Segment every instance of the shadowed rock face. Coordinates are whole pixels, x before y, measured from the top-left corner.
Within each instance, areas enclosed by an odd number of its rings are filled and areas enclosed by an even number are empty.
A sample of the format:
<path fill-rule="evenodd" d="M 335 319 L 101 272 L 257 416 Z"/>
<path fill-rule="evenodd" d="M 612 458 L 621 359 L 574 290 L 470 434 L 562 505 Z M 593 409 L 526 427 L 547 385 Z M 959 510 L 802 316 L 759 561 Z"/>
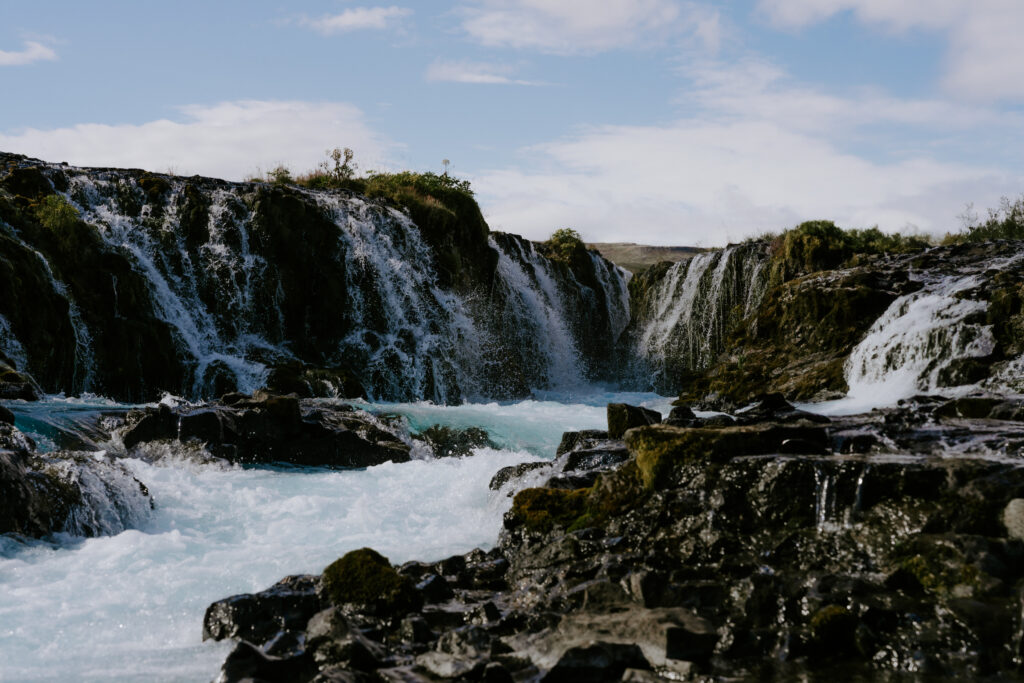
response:
<path fill-rule="evenodd" d="M 293 642 L 288 651 L 242 644 L 232 658 L 259 662 L 263 672 L 286 665 L 304 681 L 322 675 L 411 680 L 638 680 L 791 679 L 809 676 L 895 680 L 901 675 L 926 675 L 932 680 L 1002 680 L 1018 671 L 1021 627 L 1020 596 L 1024 586 L 1024 542 L 1020 541 L 1024 491 L 1024 428 L 1019 401 L 917 399 L 898 408 L 828 421 L 796 410 L 777 397 L 765 396 L 740 413 L 738 422 L 686 417 L 693 427 L 640 426 L 625 433 L 626 462 L 616 467 L 603 460 L 585 488 L 563 488 L 567 462 L 583 462 L 596 447 L 612 453 L 615 443 L 599 432 L 568 435 L 545 488 L 519 490 L 496 548 L 432 563 L 409 563 L 396 570 L 417 588 L 423 605 L 382 613 L 375 609 L 338 610 L 322 598 L 317 607 L 301 596 L 257 620 L 218 616 L 217 634 L 261 633 L 254 643 Z M 276 605 L 279 585 L 262 594 L 232 598 L 225 603 Z M 284 618 L 303 604 L 308 623 Z"/>

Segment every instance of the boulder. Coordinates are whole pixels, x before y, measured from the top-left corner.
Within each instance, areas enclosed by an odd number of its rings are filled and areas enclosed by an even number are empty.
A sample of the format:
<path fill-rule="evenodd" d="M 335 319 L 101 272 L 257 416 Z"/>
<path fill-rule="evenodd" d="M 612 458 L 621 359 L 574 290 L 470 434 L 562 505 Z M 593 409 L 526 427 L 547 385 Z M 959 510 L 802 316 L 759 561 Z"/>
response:
<path fill-rule="evenodd" d="M 345 405 L 308 404 L 294 396 L 283 396 L 257 391 L 251 396 L 229 394 L 221 401 L 202 405 L 171 408 L 162 404 L 157 408 L 129 414 L 122 440 L 129 451 L 146 442 L 165 440 L 194 441 L 204 444 L 209 453 L 233 462 L 252 464 L 281 462 L 309 466 L 340 467 L 365 467 L 388 462 L 404 462 L 410 460 L 410 447 L 396 434 L 389 430 L 367 413 Z"/>
<path fill-rule="evenodd" d="M 608 435 L 610 439 L 621 439 L 627 430 L 631 428 L 661 423 L 661 413 L 646 408 L 620 403 L 610 403 L 607 407 Z"/>

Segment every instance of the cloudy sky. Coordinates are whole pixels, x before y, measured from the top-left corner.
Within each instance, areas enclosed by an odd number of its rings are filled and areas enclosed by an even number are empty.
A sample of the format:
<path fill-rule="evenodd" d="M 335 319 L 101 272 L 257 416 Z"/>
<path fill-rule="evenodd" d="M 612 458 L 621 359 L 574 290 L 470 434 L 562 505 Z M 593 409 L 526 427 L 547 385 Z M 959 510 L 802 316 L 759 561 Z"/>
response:
<path fill-rule="evenodd" d="M 442 170 L 441 159 L 451 159 L 451 172 L 472 182 L 491 227 L 543 240 L 557 227 L 574 227 L 588 240 L 715 246 L 815 218 L 830 218 L 843 226 L 942 233 L 958 228 L 966 203 L 982 209 L 1024 191 L 1024 5 L 1021 0 L 787 0 L 468 0 L 379 3 L 368 0 L 171 2 L 57 0 L 0 4 L 0 149 L 78 165 L 125 166 L 238 179 L 283 164 L 298 172 L 315 167 L 328 147 L 352 146 L 361 169 Z"/>

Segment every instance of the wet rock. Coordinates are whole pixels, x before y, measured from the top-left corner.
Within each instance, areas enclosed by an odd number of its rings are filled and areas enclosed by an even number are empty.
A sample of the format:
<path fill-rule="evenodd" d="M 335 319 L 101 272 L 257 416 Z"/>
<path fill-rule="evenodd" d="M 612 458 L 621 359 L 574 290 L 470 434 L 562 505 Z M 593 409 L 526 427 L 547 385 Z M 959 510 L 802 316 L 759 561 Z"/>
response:
<path fill-rule="evenodd" d="M 608 436 L 612 439 L 621 439 L 627 430 L 636 427 L 661 423 L 661 413 L 646 408 L 619 403 L 611 403 L 607 405 Z"/>
<path fill-rule="evenodd" d="M 684 427 L 700 426 L 700 421 L 689 406 L 679 405 L 672 408 L 667 418 L 662 421 L 663 424 L 667 424 L 671 426 Z"/>
<path fill-rule="evenodd" d="M 454 593 L 444 578 L 436 574 L 430 574 L 416 584 L 416 590 L 422 595 L 424 603 L 439 603 L 448 600 L 454 596 Z"/>
<path fill-rule="evenodd" d="M 436 457 L 465 457 L 471 455 L 474 449 L 483 447 L 496 448 L 495 444 L 491 441 L 486 430 L 478 427 L 470 427 L 463 429 L 442 425 L 433 425 L 425 430 L 419 435 L 430 447 Z"/>
<path fill-rule="evenodd" d="M 246 681 L 255 681 L 282 682 L 304 680 L 308 678 L 308 672 L 315 669 L 307 657 L 301 656 L 286 658 L 268 656 L 252 643 L 241 641 L 228 656 L 221 670 L 220 680 L 230 683 Z"/>
<path fill-rule="evenodd" d="M 573 450 L 590 448 L 600 442 L 607 441 L 609 437 L 607 430 L 583 430 L 579 431 L 574 431 L 564 432 L 559 445 L 556 450 L 556 457 Z"/>
<path fill-rule="evenodd" d="M 107 457 L 95 457 L 91 454 L 60 451 L 44 455 L 35 454 L 35 443 L 10 424 L 0 421 L 0 533 L 13 533 L 31 537 L 41 537 L 58 531 L 80 536 L 95 536 L 116 534 L 143 522 L 152 508 L 152 500 L 146 487 L 121 464 Z"/>
<path fill-rule="evenodd" d="M 760 396 L 752 403 L 735 411 L 734 416 L 739 425 L 748 425 L 768 422 L 781 423 L 790 423 L 800 421 L 806 421 L 826 424 L 832 421 L 828 417 L 796 409 L 785 399 L 781 393 L 772 393 Z"/>
<path fill-rule="evenodd" d="M 497 490 L 509 482 L 520 478 L 531 472 L 551 467 L 551 463 L 547 462 L 530 462 L 517 465 L 503 467 L 491 478 L 488 489 Z"/>
<path fill-rule="evenodd" d="M 0 404 L 0 423 L 5 423 L 9 425 L 14 425 L 15 421 L 15 417 L 13 413 L 8 409 Z"/>
<path fill-rule="evenodd" d="M 227 395 L 228 400 L 192 407 L 171 408 L 163 403 L 158 408 L 129 414 L 127 428 L 121 437 L 127 449 L 133 449 L 143 443 L 164 440 L 195 441 L 203 444 L 214 456 L 241 463 L 264 463 L 283 462 L 300 465 L 336 467 L 365 467 L 387 462 L 404 462 L 410 459 L 410 447 L 367 413 L 343 405 L 305 404 L 295 396 L 280 396 L 258 391 L 251 396 Z"/>
<path fill-rule="evenodd" d="M 227 638 L 241 639 L 260 645 L 267 642 L 283 631 L 300 632 L 304 630 L 310 618 L 322 608 L 316 592 L 317 577 L 306 575 L 287 577 L 268 589 L 255 594 L 241 594 L 215 602 L 207 608 L 203 623 L 203 640 L 212 639 L 218 641 Z"/>

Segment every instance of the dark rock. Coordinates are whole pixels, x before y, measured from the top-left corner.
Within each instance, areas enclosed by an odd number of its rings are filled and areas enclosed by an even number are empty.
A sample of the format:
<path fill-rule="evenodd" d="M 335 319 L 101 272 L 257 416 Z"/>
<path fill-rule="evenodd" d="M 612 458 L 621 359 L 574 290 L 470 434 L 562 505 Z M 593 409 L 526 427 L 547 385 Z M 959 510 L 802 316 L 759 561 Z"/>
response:
<path fill-rule="evenodd" d="M 444 578 L 436 574 L 431 574 L 423 578 L 416 586 L 416 590 L 422 595 L 424 603 L 441 603 L 454 597 L 454 593 Z"/>
<path fill-rule="evenodd" d="M 790 423 L 798 421 L 806 421 L 825 424 L 832 422 L 828 417 L 796 409 L 780 393 L 764 394 L 743 408 L 735 411 L 734 416 L 738 423 L 742 425 L 755 424 L 767 422 L 784 423 Z"/>
<path fill-rule="evenodd" d="M 598 641 L 590 645 L 570 648 L 561 657 L 553 668 L 543 677 L 542 681 L 559 682 L 619 681 L 626 669 L 650 669 L 649 664 L 638 646 Z"/>
<path fill-rule="evenodd" d="M 308 678 L 315 669 L 309 659 L 304 656 L 281 658 L 266 655 L 255 645 L 242 640 L 228 656 L 221 670 L 220 680 L 230 683 L 246 681 L 290 682 Z"/>
<path fill-rule="evenodd" d="M 430 447 L 436 457 L 465 457 L 471 455 L 474 449 L 483 447 L 496 448 L 495 444 L 491 441 L 486 430 L 478 427 L 471 427 L 460 429 L 442 425 L 433 425 L 425 430 L 419 435 Z"/>
<path fill-rule="evenodd" d="M 126 448 L 132 449 L 142 443 L 161 440 L 194 440 L 202 443 L 215 456 L 239 463 L 264 463 L 283 462 L 300 465 L 336 467 L 365 467 L 388 462 L 404 462 L 410 459 L 410 446 L 366 413 L 347 406 L 314 405 L 307 408 L 296 396 L 279 396 L 259 391 L 250 396 L 228 395 L 229 402 L 210 403 L 199 407 L 172 408 L 163 404 L 155 409 L 129 414 L 127 428 L 122 437 Z"/>
<path fill-rule="evenodd" d="M 627 430 L 636 427 L 661 423 L 661 416 L 659 412 L 640 407 L 617 403 L 612 403 L 607 405 L 608 434 L 610 439 L 621 439 Z"/>
<path fill-rule="evenodd" d="M 539 469 L 550 468 L 552 463 L 546 462 L 528 462 L 517 465 L 503 467 L 491 479 L 489 485 L 489 489 L 494 490 L 498 490 L 507 483 L 513 480 L 520 478 L 528 473 Z"/>
<path fill-rule="evenodd" d="M 605 441 L 609 438 L 607 430 L 583 430 L 577 431 L 564 432 L 559 445 L 556 450 L 556 457 L 573 450 L 592 447 L 597 442 Z"/>
<path fill-rule="evenodd" d="M 207 608 L 203 623 L 203 640 L 233 638 L 245 640 L 261 646 L 282 631 L 298 632 L 304 630 L 308 620 L 322 608 L 316 592 L 317 576 L 300 575 L 287 577 L 268 589 L 255 594 L 241 594 L 215 602 Z"/>
<path fill-rule="evenodd" d="M 3 406 L 0 406 L 0 423 L 5 423 L 10 425 L 14 425 L 15 421 L 15 416 L 10 410 Z"/>

